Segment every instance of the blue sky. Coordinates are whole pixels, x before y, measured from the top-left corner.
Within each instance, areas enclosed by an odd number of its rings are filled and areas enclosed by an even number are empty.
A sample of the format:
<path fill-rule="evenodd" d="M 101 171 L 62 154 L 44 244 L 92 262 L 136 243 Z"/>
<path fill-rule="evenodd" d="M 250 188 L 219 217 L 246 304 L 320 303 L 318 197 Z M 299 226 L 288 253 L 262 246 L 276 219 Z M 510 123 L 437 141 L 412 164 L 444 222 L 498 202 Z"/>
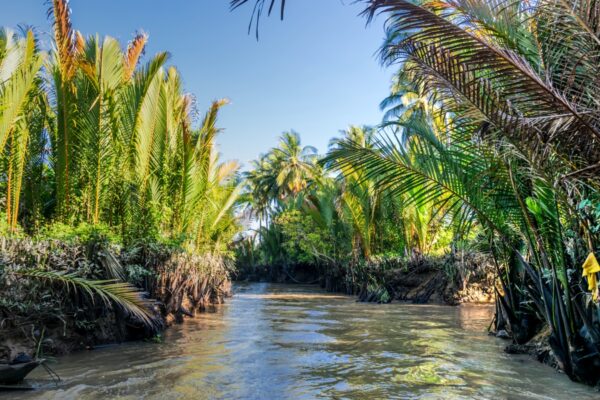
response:
<path fill-rule="evenodd" d="M 383 23 L 380 18 L 367 28 L 364 18 L 357 16 L 362 9 L 361 4 L 352 4 L 352 0 L 288 0 L 286 16 L 282 23 L 277 16 L 261 21 L 259 41 L 247 34 L 250 6 L 230 13 L 227 0 L 107 0 L 101 1 L 71 0 L 72 16 L 75 27 L 87 35 L 96 33 L 116 37 L 125 45 L 137 30 L 142 30 L 150 35 L 146 56 L 166 49 L 171 55 L 169 63 L 177 66 L 183 77 L 186 91 L 195 94 L 200 112 L 206 109 L 212 99 L 227 97 L 232 103 L 223 109 L 218 125 L 225 129 L 219 140 L 224 159 L 237 159 L 247 166 L 248 162 L 275 145 L 279 133 L 292 128 L 300 133 L 304 144 L 314 145 L 324 153 L 329 139 L 350 124 L 377 124 L 382 118 L 377 104 L 387 95 L 391 73 L 380 66 L 375 53 L 383 40 Z M 46 15 L 48 6 L 45 0 L 19 0 L 6 3 L 0 16 L 0 26 L 33 25 L 46 45 L 50 42 L 51 28 Z"/>

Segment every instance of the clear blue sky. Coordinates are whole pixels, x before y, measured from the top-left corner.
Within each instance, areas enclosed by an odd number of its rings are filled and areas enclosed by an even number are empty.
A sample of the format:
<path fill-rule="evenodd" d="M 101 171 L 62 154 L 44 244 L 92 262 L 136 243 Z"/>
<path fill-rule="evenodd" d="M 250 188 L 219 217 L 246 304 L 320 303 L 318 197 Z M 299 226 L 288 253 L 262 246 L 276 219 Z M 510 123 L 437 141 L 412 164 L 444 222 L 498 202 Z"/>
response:
<path fill-rule="evenodd" d="M 375 54 L 383 39 L 383 23 L 381 18 L 366 28 L 364 18 L 357 16 L 364 6 L 348 0 L 288 0 L 285 20 L 280 23 L 278 15 L 261 21 L 259 42 L 247 32 L 251 9 L 247 6 L 234 12 L 229 11 L 228 0 L 105 0 L 101 1 L 71 0 L 72 16 L 75 27 L 86 35 L 95 33 L 117 37 L 124 46 L 138 29 L 150 34 L 146 56 L 165 50 L 171 54 L 170 63 L 177 66 L 183 77 L 186 91 L 195 94 L 201 113 L 213 99 L 228 97 L 232 103 L 223 110 L 218 124 L 226 130 L 219 139 L 221 151 L 225 159 L 237 159 L 245 164 L 276 144 L 276 138 L 283 131 L 293 129 L 301 134 L 303 143 L 316 146 L 321 152 L 325 151 L 329 139 L 350 124 L 377 124 L 382 118 L 377 104 L 387 95 L 391 73 L 380 66 Z M 0 26 L 32 25 L 38 30 L 46 47 L 50 41 L 51 27 L 47 15 L 48 3 L 44 0 L 7 1 L 0 15 Z"/>

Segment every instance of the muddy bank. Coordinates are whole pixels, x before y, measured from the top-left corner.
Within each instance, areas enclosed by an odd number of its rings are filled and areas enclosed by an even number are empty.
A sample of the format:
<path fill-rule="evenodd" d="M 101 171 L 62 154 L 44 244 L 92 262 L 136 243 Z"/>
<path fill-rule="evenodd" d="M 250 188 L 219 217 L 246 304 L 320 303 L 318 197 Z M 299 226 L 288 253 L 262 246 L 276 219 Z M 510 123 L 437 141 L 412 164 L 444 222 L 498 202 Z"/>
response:
<path fill-rule="evenodd" d="M 530 356 L 540 362 L 548 365 L 555 369 L 560 370 L 558 363 L 553 354 L 551 347 L 549 343 L 550 333 L 549 329 L 545 328 L 532 338 L 529 342 L 522 344 L 511 343 L 507 345 L 504 351 L 509 354 L 525 354 Z M 496 336 L 502 337 L 502 333 L 496 333 Z M 511 339 L 506 336 L 507 341 Z"/>
<path fill-rule="evenodd" d="M 448 255 L 437 257 L 414 256 L 408 260 L 403 258 L 374 258 L 369 262 L 365 262 L 358 265 L 340 265 L 315 267 L 310 265 L 298 265 L 276 268 L 265 266 L 257 266 L 250 269 L 241 269 L 236 278 L 242 281 L 284 283 L 318 283 L 328 291 L 356 295 L 360 301 L 386 303 L 394 301 L 456 305 L 463 303 L 491 303 L 495 301 L 494 292 L 496 281 L 494 268 L 489 257 L 481 254 L 466 253 L 461 255 Z"/>
<path fill-rule="evenodd" d="M 468 254 L 458 257 L 450 255 L 442 257 L 415 257 L 391 269 L 384 271 L 378 279 L 379 285 L 363 285 L 359 298 L 365 301 L 406 301 L 418 304 L 430 303 L 439 304 L 457 305 L 463 303 L 491 303 L 495 301 L 494 290 L 496 279 L 492 264 L 486 256 L 477 254 Z"/>
<path fill-rule="evenodd" d="M 181 322 L 212 305 L 221 303 L 230 293 L 229 268 L 223 260 L 210 256 L 194 256 L 168 246 L 153 244 L 141 244 L 124 249 L 101 241 L 67 243 L 55 240 L 35 241 L 28 239 L 3 239 L 0 245 L 0 362 L 11 360 L 21 352 L 33 356 L 62 355 L 76 350 L 89 349 L 102 345 L 132 340 L 159 339 L 161 332 L 171 324 Z M 85 279 L 125 281 L 141 289 L 153 313 L 153 324 L 149 326 L 119 307 L 87 294 L 84 289 L 38 279 L 23 278 L 17 272 L 34 268 L 67 274 L 74 274 Z"/>
<path fill-rule="evenodd" d="M 357 295 L 360 301 L 387 303 L 397 301 L 421 304 L 426 303 L 456 305 L 463 303 L 490 303 L 494 301 L 495 274 L 487 256 L 476 254 L 466 254 L 460 257 L 449 255 L 438 257 L 415 256 L 410 259 L 395 259 L 375 260 L 359 268 L 350 268 L 346 274 L 329 273 L 323 280 L 322 284 L 328 290 Z"/>

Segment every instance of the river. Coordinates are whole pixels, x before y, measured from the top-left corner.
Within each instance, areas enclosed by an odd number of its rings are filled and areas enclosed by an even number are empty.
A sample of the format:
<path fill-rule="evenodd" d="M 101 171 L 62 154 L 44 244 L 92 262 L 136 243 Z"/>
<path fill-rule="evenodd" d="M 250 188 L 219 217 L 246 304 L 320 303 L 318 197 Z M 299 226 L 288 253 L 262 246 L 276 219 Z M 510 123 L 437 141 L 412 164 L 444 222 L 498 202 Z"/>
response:
<path fill-rule="evenodd" d="M 570 382 L 567 377 L 525 356 L 509 356 L 502 351 L 507 342 L 488 336 L 486 332 L 493 310 L 487 306 L 450 306 L 394 304 L 382 305 L 356 302 L 354 298 L 326 293 L 315 287 L 256 283 L 234 285 L 235 296 L 224 305 L 168 330 L 160 343 L 129 343 L 61 357 L 52 366 L 63 380 L 58 386 L 52 385 L 42 369 L 33 373 L 28 381 L 39 390 L 0 395 L 2 399 L 216 399 L 468 399 L 600 399 L 600 394 L 585 386 Z"/>

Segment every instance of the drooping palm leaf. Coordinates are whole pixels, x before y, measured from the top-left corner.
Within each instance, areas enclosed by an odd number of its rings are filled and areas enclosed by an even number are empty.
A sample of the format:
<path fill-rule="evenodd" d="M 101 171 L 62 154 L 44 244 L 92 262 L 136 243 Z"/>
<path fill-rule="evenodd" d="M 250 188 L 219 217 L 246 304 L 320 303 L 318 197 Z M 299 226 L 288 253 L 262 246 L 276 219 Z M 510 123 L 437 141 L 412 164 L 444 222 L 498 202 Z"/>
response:
<path fill-rule="evenodd" d="M 285 6 L 286 0 L 253 0 L 255 2 L 251 17 L 248 28 L 248 32 L 250 32 L 253 24 L 255 25 L 255 33 L 258 40 L 258 30 L 261 16 L 265 13 L 265 7 L 268 5 L 266 12 L 268 16 L 270 16 L 277 2 L 280 4 L 279 10 L 280 18 L 282 21 L 284 17 Z M 249 0 L 230 0 L 230 7 L 232 11 L 243 5 L 249 2 Z"/>
<path fill-rule="evenodd" d="M 429 88 L 441 88 L 454 95 L 445 99 L 460 103 L 480 112 L 483 120 L 491 122 L 505 135 L 530 145 L 535 151 L 542 152 L 549 146 L 578 166 L 594 164 L 600 161 L 600 153 L 588 145 L 600 141 L 600 133 L 595 117 L 579 109 L 578 105 L 569 100 L 549 82 L 543 80 L 520 55 L 509 50 L 498 47 L 481 36 L 469 32 L 466 27 L 452 22 L 453 10 L 447 6 L 431 3 L 420 5 L 401 0 L 388 1 L 372 1 L 366 13 L 372 18 L 378 11 L 389 15 L 387 25 L 389 39 L 382 51 L 382 58 L 389 64 L 411 62 L 411 68 L 419 69 L 415 75 Z M 572 134 L 562 135 L 567 130 Z"/>
<path fill-rule="evenodd" d="M 151 309 L 152 303 L 144 297 L 142 293 L 138 289 L 127 283 L 114 280 L 91 280 L 83 278 L 73 274 L 37 269 L 21 270 L 14 271 L 15 274 L 32 279 L 45 280 L 59 283 L 74 290 L 81 291 L 87 295 L 92 299 L 97 296 L 107 305 L 112 304 L 118 305 L 145 324 L 149 326 L 155 326 L 157 321 Z"/>

